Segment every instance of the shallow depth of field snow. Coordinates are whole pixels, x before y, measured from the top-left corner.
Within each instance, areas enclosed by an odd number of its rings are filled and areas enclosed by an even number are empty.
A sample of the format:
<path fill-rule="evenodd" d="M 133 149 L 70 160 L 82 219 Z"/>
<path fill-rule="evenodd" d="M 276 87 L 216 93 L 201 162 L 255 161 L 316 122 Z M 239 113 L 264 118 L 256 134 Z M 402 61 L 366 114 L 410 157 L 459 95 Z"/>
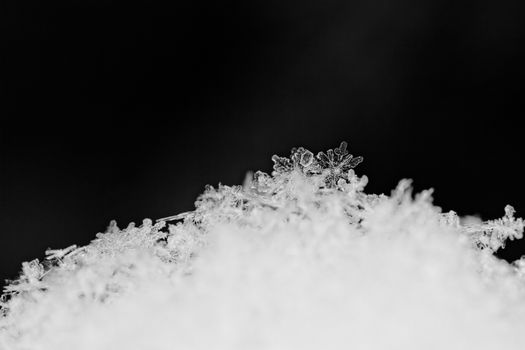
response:
<path fill-rule="evenodd" d="M 261 172 L 249 176 L 244 186 L 208 186 L 196 203 L 197 210 L 155 223 L 146 219 L 139 228 L 132 225 L 120 230 L 114 222 L 88 246 L 49 251 L 47 260 L 24 263 L 21 277 L 5 289 L 0 320 L 0 349 L 87 349 L 458 349 L 525 349 L 525 258 L 511 265 L 494 257 L 493 253 L 508 239 L 522 238 L 523 221 L 514 217 L 513 207 L 506 206 L 504 218 L 491 221 L 459 218 L 454 212 L 443 213 L 431 203 L 430 191 L 412 196 L 409 181 L 403 179 L 390 196 L 367 194 L 363 191 L 367 178 L 355 176 L 353 169 L 362 159 L 348 154 L 343 142 L 339 148 L 314 155 L 303 148 L 293 149 L 290 158 L 274 156 L 274 171 L 271 176 Z"/>

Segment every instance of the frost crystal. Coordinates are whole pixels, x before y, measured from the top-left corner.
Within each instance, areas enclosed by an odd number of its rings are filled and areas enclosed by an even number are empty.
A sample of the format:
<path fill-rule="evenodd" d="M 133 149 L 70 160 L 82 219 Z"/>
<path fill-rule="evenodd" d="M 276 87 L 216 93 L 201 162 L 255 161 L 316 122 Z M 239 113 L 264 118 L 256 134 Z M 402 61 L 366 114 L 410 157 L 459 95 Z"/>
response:
<path fill-rule="evenodd" d="M 402 180 L 389 196 L 364 193 L 368 178 L 357 176 L 353 169 L 363 160 L 348 153 L 346 141 L 338 147 L 316 155 L 302 147 L 292 149 L 290 158 L 273 156 L 273 174 L 258 171 L 248 175 L 243 186 L 206 186 L 204 193 L 197 198 L 195 210 L 160 219 L 155 224 L 147 218 L 138 228 L 133 222 L 121 230 L 114 221 L 87 246 L 47 250 L 45 261 L 23 262 L 21 276 L 6 287 L 0 301 L 0 350 L 195 349 L 478 349 L 524 349 L 525 342 L 525 257 L 510 265 L 492 255 L 510 239 L 519 239 L 523 236 L 524 223 L 508 205 L 501 219 L 484 221 L 459 217 L 455 212 L 442 213 L 432 204 L 431 189 L 413 196 L 410 180 Z"/>

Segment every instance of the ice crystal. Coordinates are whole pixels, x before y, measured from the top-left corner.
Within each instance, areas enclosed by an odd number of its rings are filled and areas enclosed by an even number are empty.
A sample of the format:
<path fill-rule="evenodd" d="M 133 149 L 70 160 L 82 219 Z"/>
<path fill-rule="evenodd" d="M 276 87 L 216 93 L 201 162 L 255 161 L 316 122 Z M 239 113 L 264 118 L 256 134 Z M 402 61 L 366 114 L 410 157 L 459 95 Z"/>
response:
<path fill-rule="evenodd" d="M 353 155 L 349 154 L 347 150 L 347 143 L 343 141 L 338 148 L 334 150 L 330 149 L 325 153 L 320 151 L 317 155 L 317 158 L 322 169 L 326 170 L 326 184 L 330 187 L 335 187 L 340 179 L 346 180 L 347 171 L 355 167 L 363 161 L 363 157 L 353 157 Z"/>
<path fill-rule="evenodd" d="M 87 246 L 47 250 L 45 261 L 23 262 L 21 276 L 6 287 L 0 301 L 0 350 L 99 349 L 345 349 L 350 348 L 387 349 L 523 349 L 525 345 L 525 257 L 509 265 L 492 255 L 510 239 L 520 239 L 523 234 L 524 223 L 511 206 L 505 207 L 505 216 L 500 219 L 484 221 L 462 218 L 455 212 L 442 213 L 432 204 L 431 189 L 413 196 L 410 180 L 402 180 L 390 195 L 365 194 L 367 176 L 357 176 L 353 168 L 363 160 L 348 153 L 346 141 L 340 147 L 316 154 L 302 147 L 294 148 L 289 158 L 273 156 L 273 174 L 258 171 L 248 175 L 243 186 L 207 186 L 195 203 L 195 210 L 160 219 L 155 224 L 147 218 L 138 228 L 133 222 L 121 230 L 114 221 Z"/>
<path fill-rule="evenodd" d="M 348 181 L 348 171 L 356 166 L 363 161 L 363 156 L 355 157 L 347 152 L 347 143 L 343 141 L 340 146 L 334 149 L 330 149 L 326 152 L 319 152 L 315 158 L 312 152 L 302 147 L 292 149 L 290 158 L 282 157 L 275 155 L 272 158 L 274 165 L 274 175 L 279 175 L 286 174 L 294 170 L 296 170 L 308 176 L 318 175 L 322 175 L 326 187 L 331 188 L 335 188 L 339 184 L 339 180 Z"/>
<path fill-rule="evenodd" d="M 302 147 L 297 148 L 292 148 L 290 158 L 282 157 L 275 155 L 271 158 L 274 163 L 273 168 L 275 173 L 273 174 L 284 174 L 292 171 L 295 169 L 309 175 L 315 174 L 319 172 L 320 168 L 312 152 Z"/>
<path fill-rule="evenodd" d="M 502 218 L 494 220 L 490 220 L 477 225 L 469 225 L 464 228 L 467 233 L 472 235 L 473 239 L 478 246 L 483 249 L 488 249 L 492 252 L 495 252 L 504 247 L 506 240 L 520 239 L 523 237 L 524 223 L 523 218 L 514 218 L 515 210 L 512 206 L 508 205 L 505 208 L 505 214 Z"/>

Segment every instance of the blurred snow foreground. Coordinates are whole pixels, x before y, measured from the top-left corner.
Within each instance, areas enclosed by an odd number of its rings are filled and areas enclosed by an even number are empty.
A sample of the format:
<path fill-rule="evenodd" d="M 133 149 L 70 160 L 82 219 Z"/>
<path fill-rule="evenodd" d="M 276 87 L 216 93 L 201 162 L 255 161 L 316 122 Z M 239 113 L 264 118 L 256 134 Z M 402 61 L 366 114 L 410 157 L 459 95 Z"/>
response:
<path fill-rule="evenodd" d="M 431 190 L 412 196 L 409 180 L 402 180 L 390 196 L 364 193 L 367 177 L 358 177 L 352 169 L 363 160 L 348 154 L 344 141 L 338 148 L 315 155 L 304 148 L 293 149 L 289 158 L 275 156 L 272 176 L 262 172 L 249 175 L 243 186 L 209 186 L 197 200 L 195 211 L 154 222 L 146 219 L 139 228 L 132 224 L 121 230 L 114 221 L 87 246 L 48 251 L 45 261 L 23 262 L 21 277 L 4 289 L 0 322 L 0 349 L 90 349 L 494 349 L 525 349 L 525 258 L 510 264 L 492 255 L 507 239 L 522 238 L 524 222 L 514 217 L 514 209 L 508 205 L 501 219 L 490 221 L 459 217 L 453 212 L 443 213 L 431 203 Z"/>

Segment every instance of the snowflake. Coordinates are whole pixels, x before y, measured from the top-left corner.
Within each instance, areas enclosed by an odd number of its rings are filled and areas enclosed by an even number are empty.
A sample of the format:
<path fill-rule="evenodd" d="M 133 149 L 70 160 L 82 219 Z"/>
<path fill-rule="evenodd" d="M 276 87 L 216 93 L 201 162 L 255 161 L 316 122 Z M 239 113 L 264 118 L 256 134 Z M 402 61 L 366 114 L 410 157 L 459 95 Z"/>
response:
<path fill-rule="evenodd" d="M 350 169 L 354 168 L 364 160 L 362 156 L 355 157 L 347 152 L 347 143 L 343 141 L 338 148 L 334 150 L 330 149 L 325 153 L 320 151 L 317 156 L 319 166 L 323 169 L 326 174 L 325 182 L 328 187 L 335 187 L 341 178 L 342 179 L 347 180 L 347 173 Z"/>
<path fill-rule="evenodd" d="M 337 149 L 330 149 L 326 152 L 319 152 L 316 157 L 308 150 L 302 147 L 292 149 L 290 158 L 282 157 L 276 155 L 272 156 L 274 175 L 286 174 L 291 172 L 297 170 L 308 176 L 324 174 L 326 186 L 330 188 L 336 187 L 340 179 L 348 180 L 348 171 L 356 166 L 363 161 L 363 157 L 353 157 L 347 150 L 347 143 L 343 141 Z"/>
<path fill-rule="evenodd" d="M 276 174 L 282 174 L 290 172 L 297 169 L 304 173 L 308 175 L 312 175 L 318 173 L 320 173 L 320 169 L 316 160 L 312 152 L 302 147 L 296 148 L 292 148 L 290 158 L 282 157 L 275 155 L 271 158 L 274 163 L 273 168 Z"/>
<path fill-rule="evenodd" d="M 505 216 L 499 219 L 486 221 L 480 224 L 472 225 L 468 225 L 464 227 L 465 232 L 471 235 L 476 245 L 482 249 L 488 249 L 493 252 L 495 252 L 505 247 L 505 243 L 508 239 L 513 240 L 522 238 L 525 225 L 524 219 L 514 217 L 515 210 L 512 206 L 508 205 L 505 208 Z"/>

